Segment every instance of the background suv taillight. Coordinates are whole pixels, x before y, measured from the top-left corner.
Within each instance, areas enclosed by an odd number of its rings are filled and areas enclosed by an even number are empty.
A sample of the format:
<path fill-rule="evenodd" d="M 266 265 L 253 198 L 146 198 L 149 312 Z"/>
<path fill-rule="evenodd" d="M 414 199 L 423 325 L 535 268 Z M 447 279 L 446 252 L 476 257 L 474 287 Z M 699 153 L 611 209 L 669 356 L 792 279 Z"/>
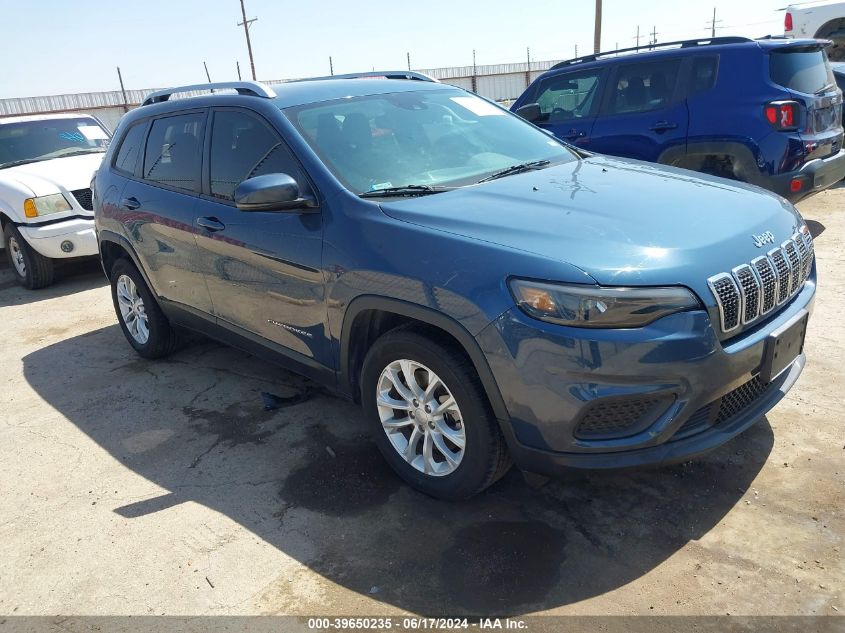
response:
<path fill-rule="evenodd" d="M 794 30 L 793 29 L 793 21 L 791 13 L 787 12 L 785 15 L 784 26 L 784 28 L 786 32 Z"/>
<path fill-rule="evenodd" d="M 779 101 L 766 104 L 764 108 L 764 114 L 767 121 L 777 130 L 794 130 L 798 128 L 799 116 L 799 103 L 795 101 Z"/>

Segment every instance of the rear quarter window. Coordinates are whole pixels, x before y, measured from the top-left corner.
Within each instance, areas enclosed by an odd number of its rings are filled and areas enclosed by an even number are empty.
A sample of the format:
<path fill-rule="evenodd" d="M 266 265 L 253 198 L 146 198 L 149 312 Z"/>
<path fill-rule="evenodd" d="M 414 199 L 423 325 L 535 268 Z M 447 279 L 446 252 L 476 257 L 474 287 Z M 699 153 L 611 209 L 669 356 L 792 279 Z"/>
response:
<path fill-rule="evenodd" d="M 807 94 L 812 94 L 832 85 L 835 81 L 826 54 L 823 50 L 789 50 L 785 51 L 771 51 L 770 56 L 770 78 L 776 84 L 790 90 Z"/>

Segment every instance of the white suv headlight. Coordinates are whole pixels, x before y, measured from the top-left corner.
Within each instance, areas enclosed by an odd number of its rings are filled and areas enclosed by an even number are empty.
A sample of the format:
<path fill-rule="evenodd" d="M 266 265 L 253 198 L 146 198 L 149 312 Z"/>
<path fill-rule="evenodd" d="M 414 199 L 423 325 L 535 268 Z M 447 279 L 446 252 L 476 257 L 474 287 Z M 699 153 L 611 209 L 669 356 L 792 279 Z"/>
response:
<path fill-rule="evenodd" d="M 592 328 L 633 328 L 643 326 L 669 314 L 702 308 L 700 301 L 690 290 L 682 287 L 605 287 L 584 285 L 544 283 L 519 279 L 511 279 L 509 285 L 519 307 L 531 317 L 562 325 Z"/>
<path fill-rule="evenodd" d="M 24 202 L 24 212 L 26 217 L 31 218 L 72 210 L 72 206 L 63 195 L 60 193 L 39 197 L 26 199 Z"/>

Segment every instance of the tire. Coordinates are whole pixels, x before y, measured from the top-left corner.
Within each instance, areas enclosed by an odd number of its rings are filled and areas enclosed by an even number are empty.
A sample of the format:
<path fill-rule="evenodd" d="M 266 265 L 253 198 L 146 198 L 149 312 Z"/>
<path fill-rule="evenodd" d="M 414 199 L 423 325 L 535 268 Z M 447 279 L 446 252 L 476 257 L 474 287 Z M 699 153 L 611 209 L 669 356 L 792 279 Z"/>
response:
<path fill-rule="evenodd" d="M 401 478 L 417 490 L 436 498 L 452 500 L 468 498 L 484 490 L 507 472 L 511 464 L 505 441 L 474 367 L 467 357 L 449 340 L 427 329 L 404 327 L 389 332 L 378 338 L 365 357 L 361 377 L 362 403 L 377 446 L 388 463 Z M 439 380 L 430 397 L 417 399 L 417 406 L 406 396 L 421 394 L 430 385 L 432 373 Z M 415 409 L 412 422 L 412 411 L 393 409 L 376 396 L 380 392 L 389 396 L 390 402 Z M 456 404 L 437 417 L 435 408 L 444 406 L 450 394 Z M 414 376 L 416 390 L 409 390 L 408 372 Z M 396 387 L 396 379 L 404 388 L 405 398 Z M 426 444 L 432 459 L 425 460 Z M 445 447 L 453 460 L 448 459 L 441 447 Z M 389 432 L 382 420 L 388 422 Z M 408 459 L 401 454 L 407 450 Z M 391 367 L 395 373 L 390 377 Z"/>
<path fill-rule="evenodd" d="M 18 283 L 27 288 L 33 290 L 43 288 L 53 283 L 54 277 L 54 265 L 51 259 L 43 256 L 30 246 L 22 236 L 18 229 L 13 224 L 7 223 L 3 231 L 5 247 L 10 266 Z"/>
<path fill-rule="evenodd" d="M 170 355 L 177 347 L 178 337 L 147 286 L 145 280 L 133 263 L 126 259 L 121 258 L 114 263 L 110 277 L 111 292 L 114 306 L 118 321 L 127 340 L 141 357 L 149 359 L 161 358 Z M 124 308 L 129 305 L 133 307 L 124 316 Z"/>

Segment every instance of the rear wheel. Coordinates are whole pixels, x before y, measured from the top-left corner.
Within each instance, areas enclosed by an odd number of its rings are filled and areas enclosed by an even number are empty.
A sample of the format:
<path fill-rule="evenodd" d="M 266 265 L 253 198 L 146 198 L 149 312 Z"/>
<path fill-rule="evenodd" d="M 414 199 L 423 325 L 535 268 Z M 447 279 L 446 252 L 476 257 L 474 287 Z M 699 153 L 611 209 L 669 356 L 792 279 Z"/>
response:
<path fill-rule="evenodd" d="M 139 271 L 132 263 L 125 259 L 118 259 L 113 266 L 110 279 L 113 302 L 118 320 L 125 336 L 137 353 L 143 357 L 152 359 L 166 356 L 173 352 L 178 342 L 178 337 L 152 295 Z"/>
<path fill-rule="evenodd" d="M 37 289 L 45 287 L 51 284 L 54 278 L 54 272 L 53 261 L 37 252 L 28 244 L 14 225 L 10 223 L 4 227 L 4 237 L 6 253 L 11 267 L 19 284 L 30 289 Z"/>
<path fill-rule="evenodd" d="M 431 496 L 447 499 L 467 498 L 483 490 L 507 472 L 510 462 L 504 440 L 474 368 L 464 355 L 431 333 L 402 327 L 379 338 L 366 355 L 362 373 L 362 401 L 378 447 L 392 468 L 410 485 Z"/>

